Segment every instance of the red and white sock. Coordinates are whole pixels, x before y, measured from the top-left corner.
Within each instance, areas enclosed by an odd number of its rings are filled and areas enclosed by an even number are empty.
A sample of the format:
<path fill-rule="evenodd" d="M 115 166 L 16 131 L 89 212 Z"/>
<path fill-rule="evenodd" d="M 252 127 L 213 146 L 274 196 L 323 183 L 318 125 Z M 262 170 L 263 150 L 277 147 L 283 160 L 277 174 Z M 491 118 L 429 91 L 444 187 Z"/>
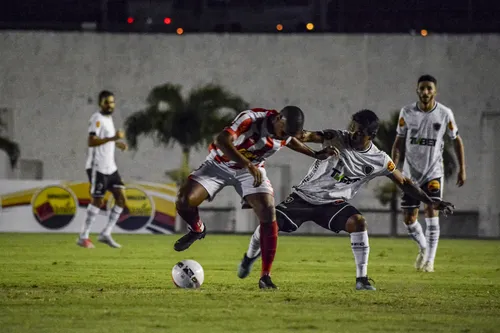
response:
<path fill-rule="evenodd" d="M 278 240 L 278 225 L 276 221 L 271 222 L 273 223 L 260 223 L 260 243 L 262 258 L 262 267 L 261 276 L 270 275 L 271 270 L 274 259 L 276 252 Z"/>
<path fill-rule="evenodd" d="M 200 218 L 199 213 L 199 211 L 197 207 L 186 210 L 177 210 L 178 214 L 183 221 L 188 224 L 189 229 L 193 231 L 198 233 L 203 232 L 204 228 L 204 225 Z"/>

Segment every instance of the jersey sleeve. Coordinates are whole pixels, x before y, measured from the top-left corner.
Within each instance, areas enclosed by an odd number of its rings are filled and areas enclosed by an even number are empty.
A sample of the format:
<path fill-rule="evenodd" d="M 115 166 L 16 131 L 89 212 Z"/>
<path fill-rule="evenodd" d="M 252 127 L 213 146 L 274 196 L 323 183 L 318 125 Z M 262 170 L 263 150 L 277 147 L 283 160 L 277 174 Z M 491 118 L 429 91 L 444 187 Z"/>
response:
<path fill-rule="evenodd" d="M 450 139 L 454 140 L 457 138 L 458 134 L 458 130 L 454 116 L 453 112 L 451 110 L 448 114 L 448 119 L 446 132 Z"/>
<path fill-rule="evenodd" d="M 399 115 L 397 129 L 396 127 L 397 136 L 402 137 L 406 137 L 407 131 L 407 125 L 404 116 L 405 116 L 404 112 L 404 108 L 401 110 Z"/>
<path fill-rule="evenodd" d="M 93 117 L 90 118 L 89 123 L 88 131 L 89 135 L 92 135 L 99 136 L 100 133 L 103 125 L 98 117 L 93 116 Z"/>
<path fill-rule="evenodd" d="M 386 176 L 393 173 L 396 169 L 395 163 L 393 161 L 386 153 L 383 154 L 384 158 L 384 166 L 381 172 L 382 175 Z"/>
<path fill-rule="evenodd" d="M 240 135 L 248 131 L 249 131 L 253 124 L 256 120 L 256 117 L 252 117 L 251 113 L 245 111 L 241 113 L 233 120 L 233 121 L 230 126 L 227 126 L 224 130 L 232 135 L 234 139 L 238 138 Z"/>

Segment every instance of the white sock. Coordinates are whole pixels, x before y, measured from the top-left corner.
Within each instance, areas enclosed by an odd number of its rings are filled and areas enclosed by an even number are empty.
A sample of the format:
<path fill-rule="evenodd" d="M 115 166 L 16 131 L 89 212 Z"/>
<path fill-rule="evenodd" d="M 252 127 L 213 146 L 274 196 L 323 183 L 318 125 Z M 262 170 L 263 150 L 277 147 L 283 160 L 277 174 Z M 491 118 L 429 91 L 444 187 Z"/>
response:
<path fill-rule="evenodd" d="M 87 215 L 80 234 L 80 238 L 83 239 L 88 239 L 91 227 L 96 217 L 99 213 L 101 209 L 91 204 L 89 204 L 87 208 Z"/>
<path fill-rule="evenodd" d="M 246 254 L 248 258 L 254 258 L 260 255 L 261 250 L 260 247 L 260 226 L 258 226 L 255 231 L 251 238 L 248 249 Z"/>
<path fill-rule="evenodd" d="M 115 205 L 112 209 L 110 213 L 108 222 L 106 226 L 102 232 L 102 234 L 106 235 L 110 235 L 113 228 L 117 222 L 123 210 L 123 207 L 122 207 Z"/>
<path fill-rule="evenodd" d="M 427 255 L 424 261 L 433 263 L 436 255 L 438 244 L 440 233 L 439 217 L 433 217 L 431 218 L 425 218 L 427 224 L 426 231 L 426 235 L 428 247 Z"/>
<path fill-rule="evenodd" d="M 418 244 L 420 252 L 424 252 L 427 247 L 427 242 L 421 224 L 417 221 L 416 220 L 413 224 L 407 225 L 408 233 L 409 236 Z"/>
<path fill-rule="evenodd" d="M 368 234 L 366 230 L 361 232 L 354 232 L 350 234 L 351 244 L 352 250 L 354 255 L 356 267 L 356 278 L 363 277 L 367 277 L 367 268 L 370 249 L 369 244 Z"/>

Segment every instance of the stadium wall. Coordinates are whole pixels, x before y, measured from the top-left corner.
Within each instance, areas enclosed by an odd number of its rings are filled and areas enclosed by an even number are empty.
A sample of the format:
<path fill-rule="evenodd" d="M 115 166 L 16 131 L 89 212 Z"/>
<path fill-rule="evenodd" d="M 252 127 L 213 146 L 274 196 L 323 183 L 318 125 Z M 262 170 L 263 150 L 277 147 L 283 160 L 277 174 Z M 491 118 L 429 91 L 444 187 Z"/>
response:
<path fill-rule="evenodd" d="M 91 113 L 95 110 L 96 94 L 101 89 L 110 89 L 117 94 L 118 107 L 115 122 L 119 128 L 127 116 L 144 107 L 147 94 L 153 86 L 167 82 L 183 84 L 185 92 L 202 83 L 215 82 L 225 85 L 257 107 L 279 108 L 287 104 L 296 104 L 306 111 L 306 126 L 312 129 L 345 127 L 352 113 L 362 108 L 372 108 L 383 118 L 388 118 L 390 113 L 415 100 L 416 79 L 420 74 L 429 73 L 437 77 L 439 84 L 439 100 L 454 109 L 460 134 L 464 137 L 469 178 L 465 187 L 457 189 L 453 179 L 446 184 L 445 196 L 463 211 L 487 211 L 492 218 L 482 224 L 482 235 L 498 235 L 498 222 L 500 214 L 498 189 L 492 188 L 481 202 L 484 186 L 494 184 L 500 176 L 498 169 L 481 167 L 483 140 L 494 140 L 483 135 L 481 121 L 483 112 L 499 112 L 498 79 L 500 75 L 500 36 L 490 35 L 449 36 L 369 35 L 168 35 L 24 32 L 0 32 L 0 107 L 14 112 L 13 138 L 21 144 L 23 159 L 43 161 L 44 179 L 64 179 L 85 180 L 86 128 Z M 164 171 L 180 166 L 180 149 L 174 146 L 170 149 L 156 148 L 150 140 L 143 139 L 137 152 L 118 153 L 117 160 L 124 178 L 154 182 L 165 182 Z M 311 163 L 310 159 L 284 150 L 268 162 L 277 168 L 271 179 L 280 190 L 278 198 L 283 198 L 287 187 L 301 180 Z M 376 180 L 352 202 L 364 209 L 382 209 L 373 195 L 373 189 L 384 180 Z M 224 190 L 209 207 L 222 206 L 232 207 L 240 204 L 230 190 Z M 192 167 L 197 166 L 206 156 L 206 150 L 192 153 Z M 290 179 L 285 182 L 280 171 L 283 165 L 290 165 Z M 8 174 L 4 166 L 0 174 Z M 493 156 L 493 161 L 498 164 L 498 157 Z"/>

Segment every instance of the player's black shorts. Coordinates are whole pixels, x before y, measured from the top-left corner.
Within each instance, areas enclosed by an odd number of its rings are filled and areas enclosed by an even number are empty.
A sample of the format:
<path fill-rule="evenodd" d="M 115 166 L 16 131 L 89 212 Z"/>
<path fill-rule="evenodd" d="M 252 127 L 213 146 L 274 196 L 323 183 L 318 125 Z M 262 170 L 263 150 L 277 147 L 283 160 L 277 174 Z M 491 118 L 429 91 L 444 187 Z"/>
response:
<path fill-rule="evenodd" d="M 421 188 L 430 198 L 435 199 L 442 199 L 442 186 L 443 178 L 435 178 L 426 183 L 421 186 Z M 405 193 L 404 192 L 402 199 L 401 208 L 408 209 L 419 208 L 421 203 L 420 201 Z"/>
<path fill-rule="evenodd" d="M 311 221 L 324 228 L 338 233 L 340 231 L 345 229 L 345 225 L 348 219 L 353 215 L 361 213 L 353 206 L 343 200 L 339 200 L 335 203 L 319 205 L 314 205 L 304 200 L 296 194 L 294 192 L 276 207 L 277 220 L 280 231 L 289 232 L 295 232 L 304 222 Z"/>
<path fill-rule="evenodd" d="M 91 184 L 90 191 L 92 197 L 104 197 L 105 193 L 109 190 L 113 188 L 123 188 L 125 187 L 120 175 L 117 171 L 109 175 L 104 174 L 97 171 L 92 172 L 92 169 L 86 169 L 90 184 Z"/>

